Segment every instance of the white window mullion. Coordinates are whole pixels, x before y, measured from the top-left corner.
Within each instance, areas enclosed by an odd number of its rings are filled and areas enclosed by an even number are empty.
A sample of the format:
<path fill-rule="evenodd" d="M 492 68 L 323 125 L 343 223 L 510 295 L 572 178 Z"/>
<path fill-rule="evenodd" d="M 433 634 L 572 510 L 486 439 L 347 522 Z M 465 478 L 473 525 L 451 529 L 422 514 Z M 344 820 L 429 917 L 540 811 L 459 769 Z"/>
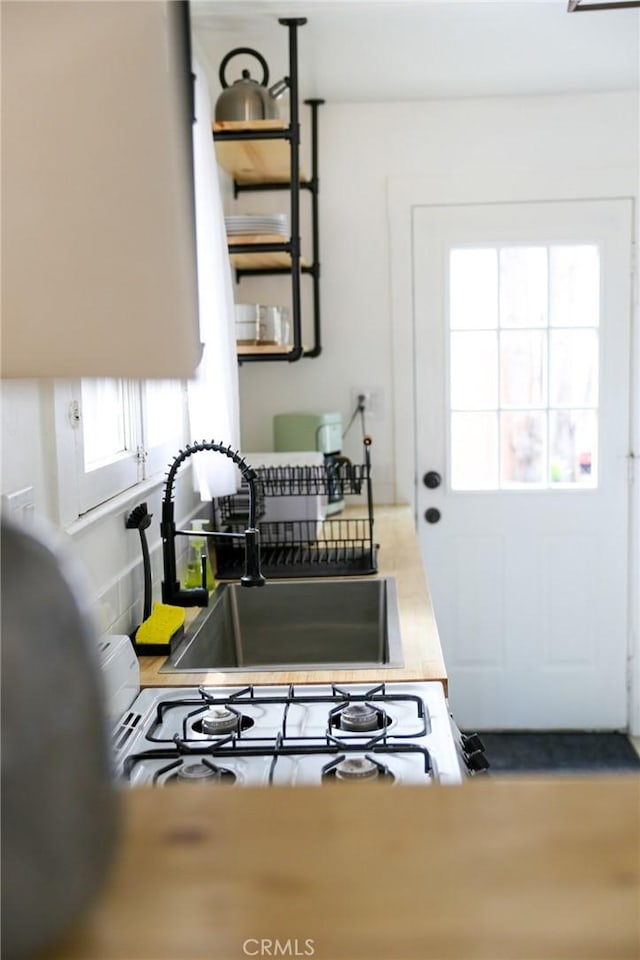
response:
<path fill-rule="evenodd" d="M 64 528 L 77 519 L 79 513 L 80 487 L 81 478 L 84 471 L 83 464 L 82 432 L 80 426 L 79 409 L 80 381 L 57 381 L 54 388 L 53 399 L 56 459 L 58 481 L 57 488 L 57 516 L 59 525 Z"/>
<path fill-rule="evenodd" d="M 138 381 L 128 381 L 128 389 L 127 406 L 129 422 L 128 427 L 130 448 L 135 457 L 136 471 L 136 482 L 142 482 L 145 478 L 145 457 L 143 423 L 143 407 L 142 384 Z"/>
<path fill-rule="evenodd" d="M 144 469 L 146 478 L 163 473 L 181 445 L 185 443 L 187 418 L 187 394 L 186 385 L 179 381 L 146 381 L 141 386 L 142 418 L 142 444 L 144 451 Z"/>
<path fill-rule="evenodd" d="M 547 441 L 545 453 L 545 476 L 547 487 L 551 484 L 551 421 L 550 401 L 551 379 L 551 318 L 552 314 L 551 291 L 551 254 L 550 247 L 547 247 L 547 274 L 548 278 L 547 289 L 547 315 L 546 338 L 546 363 L 545 370 L 546 376 L 545 389 L 546 421 Z"/>

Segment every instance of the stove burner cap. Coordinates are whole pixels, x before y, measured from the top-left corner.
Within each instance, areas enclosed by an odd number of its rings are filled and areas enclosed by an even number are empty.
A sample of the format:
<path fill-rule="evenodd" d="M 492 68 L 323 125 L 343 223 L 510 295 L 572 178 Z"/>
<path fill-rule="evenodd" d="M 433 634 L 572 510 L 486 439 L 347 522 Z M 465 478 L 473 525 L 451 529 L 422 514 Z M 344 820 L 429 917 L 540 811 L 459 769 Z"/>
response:
<path fill-rule="evenodd" d="M 238 729 L 239 719 L 238 715 L 224 706 L 210 707 L 202 716 L 202 732 L 209 734 L 222 734 L 231 732 Z"/>
<path fill-rule="evenodd" d="M 374 707 L 369 704 L 363 703 L 353 703 L 344 708 L 340 715 L 340 726 L 342 730 L 357 731 L 370 731 L 378 728 L 378 712 Z"/>
<path fill-rule="evenodd" d="M 211 780 L 221 780 L 221 771 L 203 762 L 195 762 L 182 765 L 177 774 L 177 779 L 186 782 L 193 782 Z"/>
<path fill-rule="evenodd" d="M 378 778 L 380 771 L 376 764 L 366 757 L 351 757 L 345 759 L 338 764 L 335 769 L 335 774 L 338 779 L 351 781 Z"/>

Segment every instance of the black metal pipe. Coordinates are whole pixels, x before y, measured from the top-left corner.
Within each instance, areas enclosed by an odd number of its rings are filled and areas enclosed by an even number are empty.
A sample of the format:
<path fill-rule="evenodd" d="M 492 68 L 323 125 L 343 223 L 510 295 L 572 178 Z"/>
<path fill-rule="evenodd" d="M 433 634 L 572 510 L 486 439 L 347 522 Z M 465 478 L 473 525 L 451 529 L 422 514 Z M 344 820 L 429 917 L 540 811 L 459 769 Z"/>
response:
<path fill-rule="evenodd" d="M 375 555 L 376 547 L 373 540 L 373 529 L 374 525 L 373 510 L 373 499 L 371 473 L 371 467 L 370 448 L 372 441 L 371 436 L 364 436 L 363 440 L 365 459 L 367 490 L 368 514 L 370 560 L 371 566 L 374 567 Z"/>
<path fill-rule="evenodd" d="M 264 268 L 237 268 L 235 272 L 237 281 L 246 276 L 281 275 L 290 275 L 290 268 L 286 267 L 266 267 Z M 312 265 L 302 265 L 300 269 L 302 274 L 309 274 L 313 275 L 317 269 Z"/>
<path fill-rule="evenodd" d="M 212 131 L 213 140 L 225 141 L 248 140 L 279 139 L 290 140 L 292 137 L 292 131 L 283 127 L 275 127 L 277 128 L 259 129 L 235 130 L 216 130 Z"/>
<path fill-rule="evenodd" d="M 238 363 L 283 360 L 294 362 L 304 356 L 317 357 L 321 351 L 319 235 L 318 218 L 318 191 L 317 108 L 326 101 L 319 99 L 304 100 L 311 108 L 311 152 L 312 168 L 310 181 L 300 181 L 300 142 L 297 29 L 307 23 L 307 18 L 279 18 L 278 22 L 288 28 L 289 77 L 290 101 L 288 127 L 268 130 L 214 131 L 214 140 L 284 139 L 290 143 L 290 183 L 239 184 L 234 179 L 234 196 L 250 191 L 290 190 L 290 242 L 281 244 L 230 244 L 229 253 L 287 252 L 291 257 L 291 267 L 259 268 L 235 268 L 236 283 L 246 276 L 291 274 L 291 286 L 293 349 L 276 353 L 241 354 Z M 303 265 L 301 261 L 300 236 L 300 189 L 310 190 L 312 197 L 312 265 Z M 301 306 L 301 277 L 303 273 L 313 277 L 313 347 L 305 352 L 302 342 Z"/>
<path fill-rule="evenodd" d="M 290 147 L 290 177 L 291 181 L 290 204 L 291 255 L 293 350 L 287 354 L 287 361 L 292 362 L 299 360 L 302 355 L 301 302 L 300 245 L 299 172 L 299 152 L 300 140 L 298 90 L 298 63 L 297 33 L 298 27 L 307 23 L 306 18 L 283 18 L 278 21 L 289 28 L 289 67 L 290 107 L 289 126 L 291 137 L 289 141 Z"/>
<path fill-rule="evenodd" d="M 313 307 L 314 347 L 304 352 L 304 357 L 318 357 L 322 350 L 321 338 L 320 305 L 320 263 L 319 240 L 319 188 L 318 165 L 318 107 L 323 104 L 325 100 L 313 98 L 304 101 L 311 109 L 311 183 L 312 223 Z"/>
<path fill-rule="evenodd" d="M 236 253 L 281 252 L 293 254 L 293 242 L 266 242 L 264 243 L 253 243 L 249 244 L 245 243 L 231 244 L 229 246 L 230 255 Z"/>
<path fill-rule="evenodd" d="M 234 182 L 236 195 L 245 192 L 260 192 L 262 191 L 269 192 L 281 190 L 282 191 L 289 191 L 291 188 L 290 182 L 279 182 L 249 183 L 240 183 Z M 300 189 L 312 190 L 312 183 L 308 180 L 301 180 L 299 185 Z"/>
<path fill-rule="evenodd" d="M 616 0 L 616 2 L 589 3 L 583 4 L 581 0 L 570 0 L 568 7 L 568 12 L 581 12 L 605 10 L 635 8 L 640 7 L 640 0 Z"/>
<path fill-rule="evenodd" d="M 291 350 L 277 353 L 269 353 L 268 355 L 260 354 L 244 354 L 239 357 L 239 363 L 252 362 L 263 362 L 266 360 L 285 360 L 293 362 L 299 359 L 303 356 L 303 349 L 301 345 L 295 346 Z"/>

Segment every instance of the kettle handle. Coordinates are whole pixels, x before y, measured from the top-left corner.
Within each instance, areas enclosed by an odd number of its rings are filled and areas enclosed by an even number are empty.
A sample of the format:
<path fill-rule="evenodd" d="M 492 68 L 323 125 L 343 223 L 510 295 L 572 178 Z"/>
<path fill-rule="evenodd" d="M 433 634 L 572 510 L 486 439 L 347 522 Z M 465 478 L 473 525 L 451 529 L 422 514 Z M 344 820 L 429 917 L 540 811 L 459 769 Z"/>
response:
<path fill-rule="evenodd" d="M 219 72 L 219 76 L 220 82 L 223 88 L 227 88 L 229 86 L 225 78 L 225 69 L 231 58 L 239 54 L 246 54 L 255 57 L 260 63 L 263 69 L 263 75 L 262 86 L 267 87 L 269 80 L 269 72 L 267 63 L 263 56 L 257 51 L 251 48 L 245 47 L 240 47 L 234 49 L 225 55 L 220 65 Z"/>

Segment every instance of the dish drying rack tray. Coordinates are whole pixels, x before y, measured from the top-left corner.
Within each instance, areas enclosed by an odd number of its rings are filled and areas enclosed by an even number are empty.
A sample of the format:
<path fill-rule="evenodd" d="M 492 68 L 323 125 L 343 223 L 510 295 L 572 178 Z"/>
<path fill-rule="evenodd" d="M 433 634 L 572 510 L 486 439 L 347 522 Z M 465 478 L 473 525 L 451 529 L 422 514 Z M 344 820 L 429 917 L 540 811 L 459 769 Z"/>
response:
<path fill-rule="evenodd" d="M 344 460 L 319 466 L 285 466 L 256 468 L 256 509 L 257 525 L 260 531 L 260 551 L 262 572 L 267 579 L 306 577 L 356 576 L 377 573 L 377 546 L 372 538 L 374 525 L 371 480 L 370 437 L 363 441 L 364 461 L 361 465 Z M 266 497 L 288 497 L 329 496 L 337 492 L 343 497 L 366 493 L 366 516 L 359 518 L 302 519 L 263 521 Z M 214 529 L 226 533 L 242 533 L 246 527 L 248 516 L 248 490 L 245 484 L 235 496 L 217 498 L 213 503 Z M 244 543 L 239 539 L 213 538 L 210 557 L 215 563 L 215 577 L 220 580 L 236 580 L 244 573 Z"/>

